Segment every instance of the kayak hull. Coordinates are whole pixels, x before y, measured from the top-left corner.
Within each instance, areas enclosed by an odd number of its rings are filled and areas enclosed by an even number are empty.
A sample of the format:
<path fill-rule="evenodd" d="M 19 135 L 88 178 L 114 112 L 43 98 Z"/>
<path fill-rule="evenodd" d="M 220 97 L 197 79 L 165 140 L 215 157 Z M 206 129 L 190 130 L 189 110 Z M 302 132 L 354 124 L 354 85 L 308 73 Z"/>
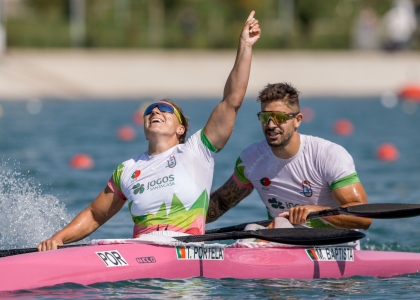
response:
<path fill-rule="evenodd" d="M 43 287 L 66 283 L 74 283 L 86 285 L 101 282 L 113 282 L 125 280 L 152 278 L 175 279 L 197 277 L 255 279 L 259 278 L 272 279 L 286 278 L 303 279 L 330 278 L 343 278 L 355 276 L 390 277 L 420 272 L 420 253 L 356 250 L 352 248 L 335 246 L 325 247 L 228 247 L 221 245 L 203 245 L 179 246 L 140 244 L 112 244 L 110 245 L 92 245 L 81 247 L 59 249 L 54 251 L 38 252 L 0 258 L 0 291 L 10 291 Z"/>

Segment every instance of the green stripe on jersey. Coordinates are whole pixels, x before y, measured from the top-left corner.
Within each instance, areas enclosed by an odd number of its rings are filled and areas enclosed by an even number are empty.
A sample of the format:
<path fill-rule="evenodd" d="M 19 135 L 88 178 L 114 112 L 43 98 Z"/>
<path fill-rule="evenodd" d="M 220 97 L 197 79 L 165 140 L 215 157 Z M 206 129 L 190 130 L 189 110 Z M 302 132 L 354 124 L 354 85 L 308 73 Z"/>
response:
<path fill-rule="evenodd" d="M 356 172 L 349 175 L 339 179 L 333 182 L 330 187 L 330 190 L 334 190 L 338 188 L 339 188 L 353 184 L 360 182 L 360 181 Z"/>
<path fill-rule="evenodd" d="M 311 219 L 306 221 L 306 226 L 313 228 L 335 228 L 334 226 L 327 224 L 325 224 L 322 220 L 318 219 Z"/>
<path fill-rule="evenodd" d="M 200 134 L 202 143 L 211 151 L 216 153 L 220 151 L 222 149 L 217 149 L 217 148 L 213 146 L 206 136 L 204 132 L 204 129 L 202 129 Z"/>
<path fill-rule="evenodd" d="M 117 188 L 120 192 L 122 192 L 121 189 L 121 176 L 124 168 L 124 164 L 121 163 L 114 171 L 112 175 L 114 183 Z"/>

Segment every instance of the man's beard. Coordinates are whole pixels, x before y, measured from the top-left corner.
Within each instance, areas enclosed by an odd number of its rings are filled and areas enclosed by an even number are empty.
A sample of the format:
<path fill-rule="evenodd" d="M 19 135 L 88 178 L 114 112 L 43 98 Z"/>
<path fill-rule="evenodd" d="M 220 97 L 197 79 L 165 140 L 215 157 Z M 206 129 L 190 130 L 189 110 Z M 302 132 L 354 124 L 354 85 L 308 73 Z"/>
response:
<path fill-rule="evenodd" d="M 283 134 L 281 139 L 279 143 L 279 141 L 269 141 L 267 138 L 267 141 L 270 147 L 279 148 L 284 148 L 289 144 L 291 139 L 293 135 L 293 132 L 288 132 Z M 266 133 L 269 131 L 271 130 L 267 130 Z"/>

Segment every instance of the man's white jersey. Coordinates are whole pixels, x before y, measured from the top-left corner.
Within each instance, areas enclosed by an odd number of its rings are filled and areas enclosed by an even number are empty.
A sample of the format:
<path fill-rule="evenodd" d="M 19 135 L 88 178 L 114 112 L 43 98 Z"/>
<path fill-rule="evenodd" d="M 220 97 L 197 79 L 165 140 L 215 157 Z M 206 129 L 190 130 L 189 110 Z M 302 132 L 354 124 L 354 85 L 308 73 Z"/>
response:
<path fill-rule="evenodd" d="M 334 200 L 331 191 L 337 188 L 359 182 L 353 160 L 349 153 L 341 146 L 321 138 L 300 134 L 300 148 L 297 154 L 289 159 L 282 159 L 275 156 L 266 140 L 253 144 L 242 152 L 236 163 L 234 178 L 239 185 L 245 187 L 254 187 L 267 208 L 269 217 L 274 218 L 280 213 L 288 210 L 292 207 L 303 205 L 316 205 L 334 207 L 338 206 Z M 308 225 L 317 227 L 323 225 L 318 221 L 308 221 Z"/>

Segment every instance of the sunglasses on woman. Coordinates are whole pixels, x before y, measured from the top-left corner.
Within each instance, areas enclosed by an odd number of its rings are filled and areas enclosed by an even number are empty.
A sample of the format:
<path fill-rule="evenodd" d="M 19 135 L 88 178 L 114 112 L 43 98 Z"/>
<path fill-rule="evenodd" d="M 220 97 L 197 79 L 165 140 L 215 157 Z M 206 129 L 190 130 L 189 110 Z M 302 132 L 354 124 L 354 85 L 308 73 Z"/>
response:
<path fill-rule="evenodd" d="M 176 115 L 181 125 L 182 123 L 182 121 L 181 116 L 178 110 L 173 106 L 168 103 L 161 102 L 157 102 L 150 105 L 145 109 L 143 117 L 144 117 L 152 113 L 153 109 L 156 107 L 158 108 L 160 112 L 167 112 Z"/>
<path fill-rule="evenodd" d="M 300 112 L 290 113 L 288 113 L 280 111 L 262 111 L 257 114 L 257 115 L 260 122 L 264 124 L 268 124 L 270 120 L 271 119 L 276 125 L 284 122 L 297 116 Z"/>

